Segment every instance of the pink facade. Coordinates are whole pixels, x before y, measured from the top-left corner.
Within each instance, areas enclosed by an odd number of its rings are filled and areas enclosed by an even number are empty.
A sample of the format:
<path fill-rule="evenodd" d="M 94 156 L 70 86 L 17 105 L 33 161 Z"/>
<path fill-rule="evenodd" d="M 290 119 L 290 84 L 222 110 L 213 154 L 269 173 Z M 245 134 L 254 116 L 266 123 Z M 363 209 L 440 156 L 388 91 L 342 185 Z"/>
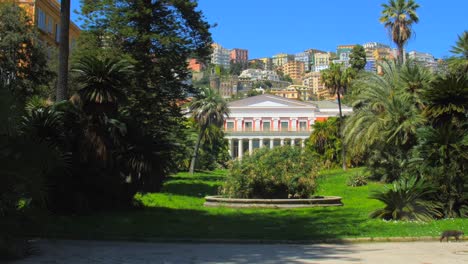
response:
<path fill-rule="evenodd" d="M 239 49 L 235 48 L 236 49 L 232 49 L 230 53 L 230 60 L 235 63 L 248 63 L 248 50 L 243 49 Z"/>

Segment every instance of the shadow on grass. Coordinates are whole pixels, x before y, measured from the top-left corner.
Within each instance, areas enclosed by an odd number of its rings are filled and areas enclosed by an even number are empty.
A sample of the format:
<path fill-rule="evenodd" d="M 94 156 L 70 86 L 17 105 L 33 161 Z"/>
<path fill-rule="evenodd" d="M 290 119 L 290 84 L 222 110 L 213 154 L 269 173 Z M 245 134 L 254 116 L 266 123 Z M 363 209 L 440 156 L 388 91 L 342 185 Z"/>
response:
<path fill-rule="evenodd" d="M 204 197 L 207 195 L 212 195 L 217 194 L 218 189 L 220 185 L 212 184 L 212 185 L 201 182 L 189 182 L 189 183 L 181 181 L 173 181 L 165 184 L 161 192 L 168 193 L 179 195 L 198 197 Z"/>
<path fill-rule="evenodd" d="M 259 240 L 293 240 L 291 241 L 334 239 L 361 235 L 359 226 L 362 221 L 357 213 L 351 210 L 333 209 L 267 210 L 257 210 L 253 209 L 245 210 L 222 209 L 204 210 L 172 209 L 166 208 L 148 208 L 137 212 L 116 212 L 84 217 L 79 216 L 72 219 L 62 219 L 49 226 L 49 234 L 63 234 L 69 238 L 94 239 L 111 239 L 115 237 L 123 237 L 134 240 L 149 238 L 174 239 L 236 239 Z"/>

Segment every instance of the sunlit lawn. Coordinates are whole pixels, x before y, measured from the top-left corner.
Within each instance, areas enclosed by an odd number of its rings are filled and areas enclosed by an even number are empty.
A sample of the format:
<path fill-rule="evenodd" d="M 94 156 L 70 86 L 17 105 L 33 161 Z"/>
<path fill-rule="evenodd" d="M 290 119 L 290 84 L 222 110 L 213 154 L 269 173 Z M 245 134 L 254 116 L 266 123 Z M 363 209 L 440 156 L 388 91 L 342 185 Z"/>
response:
<path fill-rule="evenodd" d="M 64 217 L 55 218 L 49 225 L 46 236 L 54 236 L 69 238 L 107 239 L 243 239 L 264 240 L 307 240 L 355 237 L 436 236 L 444 229 L 459 229 L 468 231 L 468 219 L 442 220 L 427 223 L 415 222 L 398 222 L 369 219 L 368 215 L 372 210 L 381 206 L 380 202 L 368 198 L 370 192 L 384 189 L 381 183 L 374 183 L 361 187 L 347 187 L 347 177 L 363 169 L 352 169 L 345 173 L 338 169 L 321 172 L 318 195 L 335 195 L 343 197 L 344 207 L 335 207 L 300 209 L 247 209 L 203 208 L 204 196 L 215 194 L 225 175 L 225 171 L 197 173 L 193 176 L 186 173 L 181 173 L 172 177 L 166 182 L 162 193 L 150 194 L 136 197 L 146 206 L 144 210 L 109 212 L 86 216 Z"/>

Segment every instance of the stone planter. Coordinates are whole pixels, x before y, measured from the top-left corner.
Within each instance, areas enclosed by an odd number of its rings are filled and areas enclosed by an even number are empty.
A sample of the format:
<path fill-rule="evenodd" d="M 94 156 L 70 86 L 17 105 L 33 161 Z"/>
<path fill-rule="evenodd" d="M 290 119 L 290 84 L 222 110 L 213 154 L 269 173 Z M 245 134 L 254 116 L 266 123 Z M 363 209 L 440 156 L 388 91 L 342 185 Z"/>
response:
<path fill-rule="evenodd" d="M 206 196 L 204 206 L 209 207 L 219 207 L 242 208 L 298 208 L 317 207 L 338 206 L 342 206 L 341 197 L 335 196 L 331 196 L 317 197 L 306 199 L 250 199 L 228 198 L 220 196 Z"/>

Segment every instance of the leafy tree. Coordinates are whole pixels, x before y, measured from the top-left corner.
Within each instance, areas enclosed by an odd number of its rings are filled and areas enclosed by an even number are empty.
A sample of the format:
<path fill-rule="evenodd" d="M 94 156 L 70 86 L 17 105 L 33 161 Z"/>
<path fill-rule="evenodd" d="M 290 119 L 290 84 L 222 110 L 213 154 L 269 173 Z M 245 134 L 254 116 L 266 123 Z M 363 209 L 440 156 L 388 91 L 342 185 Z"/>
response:
<path fill-rule="evenodd" d="M 467 172 L 468 156 L 468 77 L 452 73 L 448 76 L 438 77 L 429 88 L 422 93 L 422 97 L 426 105 L 423 113 L 429 121 L 427 125 L 419 130 L 419 143 L 415 150 L 415 154 L 417 162 L 416 167 L 439 187 L 440 191 L 436 195 L 438 201 L 443 204 L 443 212 L 445 217 L 449 217 L 464 216 L 468 215 L 468 190 L 466 189 L 468 182 Z"/>
<path fill-rule="evenodd" d="M 234 75 L 239 76 L 241 73 L 245 68 L 245 67 L 242 63 L 238 62 L 232 62 L 232 60 L 230 64 L 229 73 L 230 75 Z"/>
<path fill-rule="evenodd" d="M 397 45 L 398 49 L 398 60 L 401 65 L 404 61 L 404 47 L 407 42 L 411 37 L 413 33 L 412 26 L 413 23 L 419 23 L 419 18 L 416 11 L 420 6 L 413 0 L 389 0 L 388 4 L 382 4 L 383 9 L 381 13 L 380 22 L 383 23 L 388 30 L 390 34 L 392 41 Z"/>
<path fill-rule="evenodd" d="M 360 71 L 364 69 L 366 64 L 366 53 L 364 47 L 360 45 L 357 45 L 353 47 L 353 48 L 350 55 L 349 54 L 350 59 L 349 62 L 352 68 L 353 68 L 357 71 Z"/>
<path fill-rule="evenodd" d="M 13 4 L 7 3 L 0 3 L 0 15 L 1 19 L 0 26 L 0 89 L 11 92 L 15 99 L 24 104 L 28 97 L 39 92 L 41 86 L 46 85 L 53 74 L 47 67 L 47 59 L 42 47 L 41 47 L 37 38 L 37 33 L 28 17 L 23 9 Z M 20 107 L 13 111 L 21 111 L 21 105 Z"/>
<path fill-rule="evenodd" d="M 209 126 L 214 125 L 218 127 L 222 126 L 224 122 L 224 117 L 229 114 L 229 110 L 227 104 L 219 94 L 213 90 L 209 88 L 203 88 L 200 94 L 191 102 L 190 107 L 190 111 L 193 117 L 200 127 L 199 135 L 195 145 L 189 172 L 192 174 L 194 172 L 201 140 L 203 137 L 205 132 Z"/>
<path fill-rule="evenodd" d="M 61 0 L 60 15 L 60 30 L 59 53 L 59 65 L 58 72 L 57 87 L 56 100 L 59 101 L 66 100 L 68 97 L 68 75 L 69 67 L 68 63 L 69 57 L 69 42 L 70 8 L 70 0 Z"/>
<path fill-rule="evenodd" d="M 147 178 L 141 181 L 141 187 L 143 191 L 153 191 L 158 189 L 160 181 L 155 179 L 162 179 L 175 168 L 174 159 L 179 149 L 176 144 L 183 141 L 180 131 L 184 129 L 183 124 L 184 117 L 181 112 L 180 103 L 189 93 L 196 92 L 188 81 L 190 73 L 187 67 L 187 59 L 196 57 L 202 63 L 207 61 L 211 52 L 212 39 L 209 31 L 210 25 L 203 20 L 203 15 L 201 11 L 197 11 L 197 3 L 192 1 L 180 1 L 176 0 L 162 1 L 143 1 L 102 0 L 98 1 L 84 1 L 82 9 L 86 22 L 85 28 L 99 32 L 95 37 L 104 36 L 103 45 L 110 49 L 117 50 L 125 56 L 130 57 L 135 66 L 136 82 L 123 91 L 129 102 L 120 111 L 139 128 L 140 139 L 150 140 L 151 144 L 146 144 L 141 140 L 134 143 L 143 144 L 136 148 L 141 150 L 140 157 L 148 161 L 155 160 L 164 161 L 158 165 L 153 163 L 153 170 L 145 174 Z M 148 146 L 159 147 L 157 150 L 146 147 Z"/>

